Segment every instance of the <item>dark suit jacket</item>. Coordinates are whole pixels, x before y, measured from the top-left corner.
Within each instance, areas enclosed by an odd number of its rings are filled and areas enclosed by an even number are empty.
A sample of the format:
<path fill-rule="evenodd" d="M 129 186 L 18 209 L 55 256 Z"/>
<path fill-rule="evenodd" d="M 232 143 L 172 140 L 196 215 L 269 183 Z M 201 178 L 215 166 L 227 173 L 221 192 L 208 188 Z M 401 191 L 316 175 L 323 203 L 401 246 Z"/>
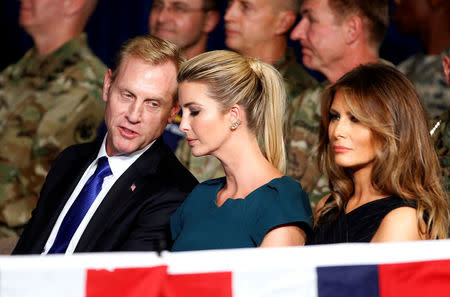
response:
<path fill-rule="evenodd" d="M 172 243 L 170 232 L 169 221 L 171 215 L 198 183 L 188 170 L 181 164 L 160 138 L 130 166 L 115 183 L 107 194 L 90 221 L 76 246 L 75 252 L 137 251 L 156 251 L 170 248 Z M 37 206 L 18 243 L 12 254 L 38 254 L 42 252 L 54 225 L 65 204 L 85 171 L 98 154 L 101 143 L 91 143 L 71 146 L 61 153 L 53 163 L 41 192 Z M 135 189 L 131 190 L 134 183 Z"/>

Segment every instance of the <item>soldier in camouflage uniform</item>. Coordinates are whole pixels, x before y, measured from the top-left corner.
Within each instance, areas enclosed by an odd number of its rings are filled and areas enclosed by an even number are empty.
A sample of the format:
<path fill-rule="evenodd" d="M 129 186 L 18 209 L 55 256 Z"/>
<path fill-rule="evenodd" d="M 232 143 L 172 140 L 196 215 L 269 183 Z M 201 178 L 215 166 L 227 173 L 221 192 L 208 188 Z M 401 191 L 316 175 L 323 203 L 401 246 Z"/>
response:
<path fill-rule="evenodd" d="M 404 34 L 415 35 L 419 38 L 423 51 L 409 58 L 398 65 L 398 69 L 404 73 L 414 84 L 422 100 L 431 116 L 437 116 L 441 115 L 450 109 L 450 86 L 446 85 L 444 74 L 442 70 L 441 62 L 444 56 L 450 56 L 450 1 L 436 1 L 436 3 L 426 0 L 418 0 L 412 1 L 400 0 L 396 0 L 393 18 L 397 29 Z"/>
<path fill-rule="evenodd" d="M 434 139 L 436 148 L 442 169 L 444 182 L 448 193 L 450 193 L 450 110 L 447 110 L 447 112 L 437 118 L 436 122 L 431 131 Z M 445 79 L 448 86 L 450 86 L 450 55 L 448 55 L 443 58 L 442 65 L 444 69 Z M 450 232 L 450 226 L 449 229 Z"/>
<path fill-rule="evenodd" d="M 442 169 L 443 173 L 443 177 L 445 185 L 447 192 L 450 192 L 450 110 L 438 117 L 438 118 L 433 131 L 432 129 L 433 136 L 435 143 L 436 148 Z"/>
<path fill-rule="evenodd" d="M 104 106 L 101 98 L 103 81 L 106 68 L 87 46 L 86 35 L 81 34 L 89 16 L 94 9 L 96 1 L 85 1 L 85 6 L 72 14 L 73 21 L 64 21 L 65 9 L 75 9 L 76 0 L 63 8 L 65 1 L 53 0 L 50 8 L 39 3 L 32 7 L 23 2 L 20 14 L 20 23 L 34 39 L 35 45 L 19 62 L 6 68 L 0 75 L 0 237 L 15 236 L 29 219 L 37 201 L 38 196 L 53 159 L 65 148 L 72 144 L 94 140 L 104 113 Z M 65 38 L 61 39 L 61 35 L 53 36 L 65 32 Z"/>
<path fill-rule="evenodd" d="M 151 35 L 170 41 L 178 46 L 185 57 L 189 59 L 205 52 L 207 48 L 207 42 L 210 34 L 215 28 L 220 20 L 221 0 L 178 0 L 176 3 L 171 0 L 153 0 L 152 7 L 149 17 L 149 30 Z M 178 145 L 179 140 L 184 137 L 184 133 L 178 129 L 182 117 L 178 116 L 175 120 L 167 125 L 163 134 L 164 140 L 174 151 Z M 199 12 L 191 13 L 201 7 Z"/>
<path fill-rule="evenodd" d="M 400 64 L 398 65 L 398 69 L 404 73 L 414 84 L 419 95 L 431 116 L 438 116 L 442 114 L 447 110 L 450 109 L 450 87 L 445 82 L 441 64 L 442 58 L 446 55 L 450 55 L 450 44 L 447 49 L 439 55 L 427 56 L 423 53 L 420 53 L 409 58 Z"/>
<path fill-rule="evenodd" d="M 316 146 L 318 139 L 318 130 L 321 117 L 320 104 L 322 92 L 329 84 L 328 80 L 313 88 L 307 90 L 295 98 L 289 106 L 288 112 L 287 133 L 286 138 L 287 144 L 286 148 L 288 157 L 287 175 L 301 182 L 304 189 L 308 194 L 313 207 L 315 206 L 319 199 L 323 197 L 329 190 L 327 177 L 322 174 L 317 165 L 317 158 Z"/>
<path fill-rule="evenodd" d="M 253 7 L 255 16 L 266 14 L 265 18 L 257 18 L 244 13 L 241 1 L 234 1 L 230 3 L 225 16 L 226 28 L 227 28 L 226 45 L 230 48 L 246 56 L 255 57 L 274 66 L 282 75 L 285 81 L 288 103 L 301 94 L 306 89 L 318 84 L 297 61 L 294 51 L 287 47 L 288 32 L 294 24 L 299 6 L 297 0 L 280 1 L 272 0 L 250 0 L 247 4 Z M 176 155 L 198 180 L 202 181 L 218 177 L 225 176 L 220 162 L 216 158 L 211 156 L 197 157 L 192 156 L 190 148 L 186 140 L 182 139 L 179 143 Z M 278 29 L 273 20 L 282 16 L 285 21 Z"/>
<path fill-rule="evenodd" d="M 162 0 L 154 0 L 152 6 L 149 17 L 149 30 L 151 35 L 170 41 L 177 45 L 185 57 L 189 59 L 205 52 L 207 48 L 207 42 L 210 34 L 215 28 L 220 20 L 221 0 L 181 0 L 174 5 L 174 1 Z M 198 14 L 193 12 L 198 10 Z"/>
<path fill-rule="evenodd" d="M 317 204 L 320 199 L 329 192 L 328 178 L 320 173 L 317 162 L 316 146 L 318 139 L 319 122 L 321 118 L 320 107 L 321 95 L 326 86 L 337 81 L 344 74 L 362 64 L 380 62 L 378 51 L 385 34 L 389 22 L 388 1 L 378 0 L 369 2 L 363 1 L 347 3 L 340 0 L 304 0 L 301 7 L 302 18 L 291 33 L 291 38 L 300 42 L 303 47 L 303 62 L 308 68 L 320 71 L 326 76 L 328 80 L 317 86 L 306 91 L 292 101 L 288 115 L 287 151 L 288 155 L 288 175 L 300 182 L 308 193 L 313 207 Z M 345 31 L 346 26 L 351 25 L 350 21 L 357 17 L 363 26 L 358 28 L 358 34 L 350 35 L 355 32 Z M 347 42 L 352 39 L 352 43 Z M 320 31 L 318 27 L 320 23 Z"/>

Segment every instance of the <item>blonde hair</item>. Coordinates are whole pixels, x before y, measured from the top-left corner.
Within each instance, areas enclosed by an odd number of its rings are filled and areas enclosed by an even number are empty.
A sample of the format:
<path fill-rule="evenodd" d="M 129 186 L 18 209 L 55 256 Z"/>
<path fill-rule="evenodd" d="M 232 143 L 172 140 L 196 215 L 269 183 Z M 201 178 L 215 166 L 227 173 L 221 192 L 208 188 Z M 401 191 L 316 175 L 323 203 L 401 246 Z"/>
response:
<path fill-rule="evenodd" d="M 395 195 L 413 203 L 417 206 L 419 228 L 424 225 L 426 229 L 421 228 L 421 232 L 425 237 L 430 239 L 447 238 L 449 222 L 449 207 L 447 197 L 442 187 L 439 161 L 430 136 L 427 121 L 427 115 L 415 89 L 406 77 L 393 67 L 380 64 L 373 64 L 359 67 L 343 76 L 339 81 L 327 88 L 323 95 L 322 102 L 322 117 L 319 133 L 319 163 L 322 169 L 328 174 L 331 193 L 331 198 L 322 208 L 318 209 L 315 221 L 316 226 L 322 224 L 326 214 L 336 207 L 341 212 L 345 203 L 353 195 L 354 188 L 352 173 L 349 169 L 338 166 L 334 161 L 334 154 L 330 145 L 328 130 L 330 119 L 329 111 L 334 97 L 337 92 L 342 94 L 352 114 L 364 125 L 370 128 L 377 144 L 377 151 L 372 172 L 372 186 L 385 195 Z"/>
<path fill-rule="evenodd" d="M 112 82 L 116 77 L 118 72 L 123 61 L 130 56 L 140 59 L 146 63 L 154 65 L 159 65 L 167 62 L 172 61 L 176 67 L 177 71 L 180 69 L 181 65 L 185 60 L 185 59 L 180 50 L 175 44 L 167 40 L 164 40 L 148 34 L 135 37 L 125 42 L 122 46 L 116 57 L 115 63 L 115 67 L 112 74 Z"/>
<path fill-rule="evenodd" d="M 177 71 L 180 69 L 181 65 L 185 60 L 185 59 L 180 50 L 175 44 L 167 40 L 164 40 L 148 34 L 135 37 L 125 42 L 122 46 L 116 57 L 115 63 L 115 67 L 112 72 L 111 79 L 111 83 L 114 82 L 120 70 L 121 64 L 130 56 L 141 60 L 146 63 L 154 65 L 160 65 L 170 61 L 174 63 Z M 177 100 L 177 90 L 176 88 L 172 97 L 174 104 Z"/>
<path fill-rule="evenodd" d="M 178 82 L 189 81 L 201 82 L 206 84 L 209 96 L 219 103 L 223 112 L 228 111 L 235 104 L 242 106 L 246 114 L 249 129 L 255 133 L 261 143 L 262 151 L 269 162 L 281 171 L 285 173 L 286 161 L 283 133 L 284 114 L 286 93 L 281 75 L 275 68 L 254 58 L 248 58 L 234 52 L 223 50 L 218 50 L 204 53 L 193 58 L 183 64 L 178 76 Z"/>

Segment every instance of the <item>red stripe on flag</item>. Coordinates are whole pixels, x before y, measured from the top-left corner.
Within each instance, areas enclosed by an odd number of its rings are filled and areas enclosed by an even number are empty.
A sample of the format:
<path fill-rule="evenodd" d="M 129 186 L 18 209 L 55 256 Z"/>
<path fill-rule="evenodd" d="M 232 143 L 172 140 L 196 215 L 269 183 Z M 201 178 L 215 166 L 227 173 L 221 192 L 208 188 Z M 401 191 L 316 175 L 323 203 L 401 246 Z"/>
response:
<path fill-rule="evenodd" d="M 161 287 L 167 274 L 167 266 L 156 266 L 158 267 L 142 268 L 132 268 L 116 269 L 112 271 L 103 269 L 99 270 L 94 270 L 90 269 L 87 271 L 86 290 L 86 297 L 102 297 L 106 296 L 111 297 L 159 297 L 160 295 Z"/>
<path fill-rule="evenodd" d="M 192 296 L 199 297 L 232 297 L 232 272 L 218 272 L 216 273 L 181 274 L 177 275 L 169 275 L 162 292 L 161 297 L 188 297 Z"/>
<path fill-rule="evenodd" d="M 450 296 L 450 260 L 442 260 L 438 261 L 432 261 L 408 263 L 379 265 L 378 269 L 379 273 L 380 297 L 397 297 L 401 296 L 416 297 L 425 297 L 429 296 L 438 297 L 446 297 Z"/>

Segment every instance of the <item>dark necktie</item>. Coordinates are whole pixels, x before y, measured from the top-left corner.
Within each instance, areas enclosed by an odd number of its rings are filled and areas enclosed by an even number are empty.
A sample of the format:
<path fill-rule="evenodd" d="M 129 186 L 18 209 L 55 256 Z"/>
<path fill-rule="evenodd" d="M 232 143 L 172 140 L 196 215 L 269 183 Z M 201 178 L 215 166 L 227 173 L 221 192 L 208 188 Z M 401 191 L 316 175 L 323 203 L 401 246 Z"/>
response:
<path fill-rule="evenodd" d="M 103 156 L 98 161 L 97 167 L 93 175 L 88 180 L 65 216 L 58 231 L 56 238 L 52 246 L 48 252 L 48 254 L 59 253 L 65 253 L 71 239 L 85 215 L 101 190 L 104 178 L 112 174 L 109 165 L 107 157 Z"/>

